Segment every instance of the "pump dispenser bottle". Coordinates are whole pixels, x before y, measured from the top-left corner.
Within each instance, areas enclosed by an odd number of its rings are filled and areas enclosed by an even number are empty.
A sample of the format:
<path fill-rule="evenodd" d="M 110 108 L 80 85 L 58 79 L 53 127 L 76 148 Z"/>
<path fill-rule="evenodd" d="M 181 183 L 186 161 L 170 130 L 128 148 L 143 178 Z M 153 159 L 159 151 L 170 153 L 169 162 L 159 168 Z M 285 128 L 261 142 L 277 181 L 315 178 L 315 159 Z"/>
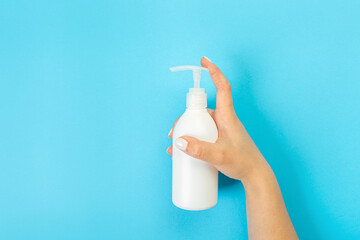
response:
<path fill-rule="evenodd" d="M 208 209 L 216 205 L 218 196 L 218 171 L 210 164 L 204 161 L 191 157 L 176 147 L 173 142 L 173 158 L 172 181 L 172 200 L 175 206 L 187 210 L 203 210 Z M 200 87 L 201 70 L 208 71 L 206 68 L 194 66 L 180 66 L 169 68 L 173 72 L 178 71 L 189 70 L 193 71 L 194 88 L 190 88 L 187 94 L 186 109 L 185 113 L 180 117 L 173 131 L 173 141 L 175 142 L 177 138 L 184 136 L 191 136 L 203 141 L 214 142 L 218 139 L 218 131 L 215 123 L 213 119 L 207 111 L 207 96 L 203 88 Z"/>

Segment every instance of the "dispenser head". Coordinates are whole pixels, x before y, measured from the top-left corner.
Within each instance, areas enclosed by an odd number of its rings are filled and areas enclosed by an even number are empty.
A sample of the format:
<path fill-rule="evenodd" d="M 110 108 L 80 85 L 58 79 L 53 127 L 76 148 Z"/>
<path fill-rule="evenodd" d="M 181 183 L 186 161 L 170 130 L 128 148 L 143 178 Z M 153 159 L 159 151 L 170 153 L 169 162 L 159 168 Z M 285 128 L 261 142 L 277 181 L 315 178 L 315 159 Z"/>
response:
<path fill-rule="evenodd" d="M 201 70 L 203 70 L 209 72 L 209 70 L 208 69 L 203 67 L 195 66 L 184 65 L 184 66 L 171 67 L 170 69 L 172 72 L 188 70 L 192 70 L 193 72 L 194 88 L 200 88 Z"/>
<path fill-rule="evenodd" d="M 204 89 L 200 88 L 201 70 L 203 70 L 209 72 L 207 68 L 195 66 L 189 66 L 185 65 L 187 66 L 180 66 L 169 68 L 173 72 L 179 71 L 190 70 L 194 73 L 193 74 L 194 87 L 189 89 L 189 93 L 187 93 L 187 108 L 198 109 L 206 108 L 207 106 L 207 96 Z"/>

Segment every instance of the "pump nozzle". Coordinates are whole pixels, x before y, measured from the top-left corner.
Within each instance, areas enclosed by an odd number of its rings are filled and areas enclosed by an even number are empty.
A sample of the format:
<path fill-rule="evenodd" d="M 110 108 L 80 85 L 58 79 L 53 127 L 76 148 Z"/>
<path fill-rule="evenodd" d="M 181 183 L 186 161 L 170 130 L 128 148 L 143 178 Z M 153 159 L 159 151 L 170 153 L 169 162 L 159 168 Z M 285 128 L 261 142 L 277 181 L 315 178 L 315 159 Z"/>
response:
<path fill-rule="evenodd" d="M 188 108 L 199 109 L 206 108 L 207 106 L 207 97 L 204 89 L 200 87 L 201 70 L 203 70 L 209 72 L 207 68 L 195 66 L 189 66 L 185 65 L 187 66 L 179 66 L 170 68 L 171 71 L 174 72 L 178 71 L 189 70 L 193 71 L 194 88 L 190 88 L 188 93 L 187 96 L 187 106 Z"/>
<path fill-rule="evenodd" d="M 187 70 L 192 70 L 193 72 L 194 88 L 200 88 L 200 86 L 201 70 L 203 70 L 209 72 L 209 70 L 207 68 L 195 66 L 184 65 L 184 66 L 171 67 L 170 70 L 173 72 Z"/>

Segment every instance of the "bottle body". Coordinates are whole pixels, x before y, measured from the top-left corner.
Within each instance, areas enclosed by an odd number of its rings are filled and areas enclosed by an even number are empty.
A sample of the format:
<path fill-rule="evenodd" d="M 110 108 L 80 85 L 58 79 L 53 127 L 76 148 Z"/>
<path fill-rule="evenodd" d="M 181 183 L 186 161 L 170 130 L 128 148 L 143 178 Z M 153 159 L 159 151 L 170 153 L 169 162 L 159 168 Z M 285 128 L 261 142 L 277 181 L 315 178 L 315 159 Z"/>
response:
<path fill-rule="evenodd" d="M 210 164 L 204 161 L 192 157 L 181 151 L 173 143 L 173 167 L 172 172 L 173 176 L 172 183 L 172 202 L 178 207 L 187 210 L 204 210 L 212 207 L 216 205 L 218 196 L 218 171 Z M 174 140 L 182 136 L 191 136 L 207 142 L 215 142 L 218 137 L 218 131 L 215 122 L 205 108 L 199 109 L 190 109 L 188 108 L 178 121 L 174 129 L 173 136 L 173 140 Z"/>

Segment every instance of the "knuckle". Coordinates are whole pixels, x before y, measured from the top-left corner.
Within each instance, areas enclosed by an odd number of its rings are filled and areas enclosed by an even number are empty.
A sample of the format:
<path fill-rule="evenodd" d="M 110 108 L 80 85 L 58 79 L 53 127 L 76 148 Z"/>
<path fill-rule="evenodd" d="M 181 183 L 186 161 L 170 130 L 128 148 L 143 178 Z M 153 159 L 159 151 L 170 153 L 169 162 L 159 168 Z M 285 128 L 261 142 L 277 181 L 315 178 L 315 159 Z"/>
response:
<path fill-rule="evenodd" d="M 216 67 L 212 67 L 214 68 L 209 68 L 209 73 L 211 76 L 215 76 L 216 77 L 219 72 L 219 69 Z"/>
<path fill-rule="evenodd" d="M 198 158 L 199 158 L 199 159 L 203 157 L 203 150 L 201 146 L 202 145 L 197 144 L 193 144 L 191 148 L 191 152 L 193 156 L 193 157 Z"/>
<path fill-rule="evenodd" d="M 224 82 L 224 90 L 229 91 L 231 91 L 231 85 L 229 81 L 225 81 L 227 82 Z"/>

